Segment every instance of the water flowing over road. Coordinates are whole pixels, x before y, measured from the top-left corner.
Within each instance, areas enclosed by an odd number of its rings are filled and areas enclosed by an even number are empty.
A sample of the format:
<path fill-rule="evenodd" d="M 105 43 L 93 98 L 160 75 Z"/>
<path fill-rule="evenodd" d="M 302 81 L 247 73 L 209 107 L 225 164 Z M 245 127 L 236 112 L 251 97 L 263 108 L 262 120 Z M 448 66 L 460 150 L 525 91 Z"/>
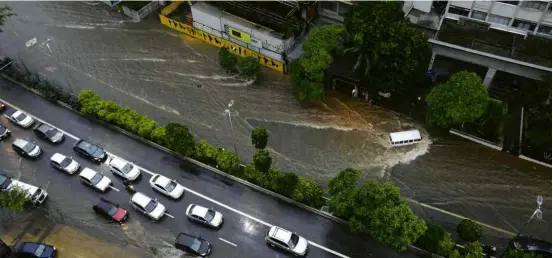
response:
<path fill-rule="evenodd" d="M 0 36 L 0 53 L 26 64 L 27 68 L 69 86 L 76 92 L 85 89 L 91 89 L 107 99 L 113 100 L 148 115 L 160 123 L 181 122 L 188 125 L 198 138 L 233 150 L 235 144 L 241 157 L 248 160 L 253 154 L 249 133 L 254 126 L 266 127 L 270 133 L 269 148 L 272 153 L 273 163 L 284 171 L 292 171 L 326 182 L 340 170 L 346 167 L 361 168 L 365 178 L 387 178 L 399 185 L 404 194 L 417 200 L 515 232 L 520 230 L 535 208 L 535 194 L 545 195 L 544 221 L 532 222 L 526 229 L 544 239 L 551 240 L 551 170 L 511 156 L 450 136 L 432 139 L 432 145 L 427 133 L 420 125 L 397 113 L 347 100 L 343 97 L 331 95 L 317 107 L 302 107 L 294 96 L 293 86 L 287 76 L 265 68 L 255 82 L 224 73 L 217 63 L 216 48 L 162 26 L 154 15 L 139 23 L 134 23 L 122 15 L 102 4 L 92 6 L 84 2 L 25 2 L 20 3 L 7 3 L 18 14 L 8 19 Z M 420 145 L 390 149 L 387 143 L 387 133 L 408 128 L 418 128 L 426 138 Z M 416 206 L 416 212 L 453 226 L 459 221 Z M 222 113 L 230 99 L 234 100 L 233 131 Z M 25 43 L 34 38 L 38 39 L 36 44 L 26 47 Z"/>

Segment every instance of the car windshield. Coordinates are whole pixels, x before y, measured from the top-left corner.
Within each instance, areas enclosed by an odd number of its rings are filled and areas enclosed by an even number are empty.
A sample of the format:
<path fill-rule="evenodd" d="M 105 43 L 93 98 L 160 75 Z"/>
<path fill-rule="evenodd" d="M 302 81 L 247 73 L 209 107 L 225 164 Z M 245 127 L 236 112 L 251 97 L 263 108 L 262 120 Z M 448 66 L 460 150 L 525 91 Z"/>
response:
<path fill-rule="evenodd" d="M 176 188 L 177 184 L 176 182 L 172 181 L 170 181 L 165 187 L 165 189 L 169 192 L 171 192 Z"/>
<path fill-rule="evenodd" d="M 39 188 L 32 196 L 31 198 L 34 202 L 35 201 L 41 196 L 42 192 L 43 191 Z"/>
<path fill-rule="evenodd" d="M 41 256 L 44 252 L 46 248 L 46 246 L 44 245 L 38 245 L 38 247 L 35 251 L 35 253 L 34 251 L 35 256 L 40 257 L 41 257 Z"/>
<path fill-rule="evenodd" d="M 202 243 L 203 242 L 196 238 L 193 238 L 192 242 L 190 246 L 191 249 L 197 252 L 200 250 Z"/>
<path fill-rule="evenodd" d="M 99 183 L 103 177 L 104 176 L 98 173 L 97 172 L 91 180 L 91 183 L 95 185 Z"/>
<path fill-rule="evenodd" d="M 28 153 L 34 150 L 36 146 L 35 144 L 28 142 L 23 148 L 24 151 Z"/>
<path fill-rule="evenodd" d="M 0 190 L 2 190 L 8 187 L 11 183 L 11 179 L 5 176 L 0 174 Z"/>
<path fill-rule="evenodd" d="M 299 240 L 299 236 L 295 234 L 293 234 L 292 233 L 291 238 L 288 243 L 288 245 L 290 248 L 294 248 L 297 244 Z"/>
<path fill-rule="evenodd" d="M 150 212 L 154 211 L 158 204 L 155 200 L 150 200 L 150 201 L 146 206 L 145 208 L 146 212 L 150 213 Z"/>
<path fill-rule="evenodd" d="M 103 153 L 103 149 L 99 148 L 100 147 L 95 146 L 95 151 L 93 152 L 91 152 L 94 157 L 98 157 L 98 158 L 102 156 L 104 152 Z"/>
<path fill-rule="evenodd" d="M 119 207 L 113 206 L 109 209 L 108 214 L 110 216 L 114 216 L 118 210 L 118 208 Z"/>
<path fill-rule="evenodd" d="M 80 143 L 80 147 L 85 150 L 89 153 L 91 154 L 95 152 L 98 148 L 98 147 L 87 142 L 84 142 L 84 141 Z"/>
<path fill-rule="evenodd" d="M 216 213 L 214 212 L 216 211 L 210 210 L 209 209 L 204 218 L 204 219 L 209 222 L 211 222 L 215 216 Z"/>
<path fill-rule="evenodd" d="M 51 129 L 45 132 L 46 136 L 50 138 L 56 135 L 59 131 L 56 129 L 55 128 L 51 128 Z"/>
<path fill-rule="evenodd" d="M 66 168 L 72 163 L 72 159 L 71 159 L 67 157 L 65 158 L 64 158 L 60 164 L 62 167 Z"/>
<path fill-rule="evenodd" d="M 15 117 L 17 121 L 21 121 L 25 119 L 27 117 L 24 113 L 20 113 L 19 115 Z"/>
<path fill-rule="evenodd" d="M 122 172 L 126 174 L 130 172 L 133 168 L 133 165 L 129 163 L 127 163 L 121 170 Z"/>

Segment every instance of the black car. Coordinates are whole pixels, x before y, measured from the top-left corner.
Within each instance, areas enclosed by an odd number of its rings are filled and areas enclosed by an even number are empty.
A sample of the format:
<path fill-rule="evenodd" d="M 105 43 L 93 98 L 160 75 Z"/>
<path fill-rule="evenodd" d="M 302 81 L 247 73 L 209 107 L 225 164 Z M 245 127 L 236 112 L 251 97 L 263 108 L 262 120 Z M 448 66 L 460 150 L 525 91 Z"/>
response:
<path fill-rule="evenodd" d="M 180 233 L 175 240 L 175 248 L 184 251 L 189 254 L 198 255 L 196 256 L 206 257 L 210 254 L 211 250 L 211 244 L 206 240 L 196 236 L 191 235 L 184 233 Z"/>
<path fill-rule="evenodd" d="M 552 244 L 548 242 L 534 238 L 530 236 L 523 235 L 519 235 L 515 236 L 511 241 L 511 246 L 515 248 L 521 248 L 524 252 L 533 253 L 539 255 L 543 258 L 552 258 Z"/>
<path fill-rule="evenodd" d="M 41 138 L 42 138 L 51 142 L 52 143 L 59 143 L 63 141 L 64 139 L 64 135 L 62 132 L 55 128 L 49 125 L 44 123 L 41 123 L 36 126 L 35 126 L 33 130 L 35 134 Z"/>
<path fill-rule="evenodd" d="M 78 154 L 82 156 L 92 160 L 96 162 L 102 163 L 105 162 L 108 157 L 108 156 L 105 150 L 97 145 L 88 142 L 84 140 L 79 140 L 73 147 L 74 151 Z"/>
<path fill-rule="evenodd" d="M 113 221 L 118 223 L 122 223 L 127 220 L 128 216 L 128 211 L 122 208 L 118 205 L 106 199 L 102 198 L 93 206 L 93 210 L 99 214 Z"/>
<path fill-rule="evenodd" d="M 16 254 L 16 257 L 27 257 L 48 258 L 52 258 L 56 257 L 56 249 L 54 246 L 31 242 L 19 242 L 13 249 L 13 253 Z"/>
<path fill-rule="evenodd" d="M 12 181 L 12 179 L 8 176 L 1 172 L 0 173 L 0 190 L 4 190 L 8 188 L 10 185 Z"/>
<path fill-rule="evenodd" d="M 0 125 L 0 140 L 8 137 L 11 133 L 11 131 L 2 125 Z"/>

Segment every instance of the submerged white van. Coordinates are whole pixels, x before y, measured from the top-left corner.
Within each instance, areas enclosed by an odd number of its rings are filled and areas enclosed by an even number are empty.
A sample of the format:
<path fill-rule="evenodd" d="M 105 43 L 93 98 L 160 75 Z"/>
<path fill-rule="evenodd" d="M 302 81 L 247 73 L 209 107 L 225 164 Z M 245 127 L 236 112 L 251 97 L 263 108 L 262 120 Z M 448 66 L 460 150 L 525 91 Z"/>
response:
<path fill-rule="evenodd" d="M 389 141 L 391 146 L 401 146 L 413 144 L 418 143 L 422 140 L 420 133 L 418 130 L 409 130 L 411 131 L 394 132 L 389 134 Z"/>
<path fill-rule="evenodd" d="M 42 204 L 48 196 L 47 192 L 40 188 L 20 181 L 12 179 L 11 183 L 8 187 L 8 189 L 17 188 L 15 187 L 22 189 L 22 190 L 27 192 L 27 197 L 30 199 L 33 204 Z"/>

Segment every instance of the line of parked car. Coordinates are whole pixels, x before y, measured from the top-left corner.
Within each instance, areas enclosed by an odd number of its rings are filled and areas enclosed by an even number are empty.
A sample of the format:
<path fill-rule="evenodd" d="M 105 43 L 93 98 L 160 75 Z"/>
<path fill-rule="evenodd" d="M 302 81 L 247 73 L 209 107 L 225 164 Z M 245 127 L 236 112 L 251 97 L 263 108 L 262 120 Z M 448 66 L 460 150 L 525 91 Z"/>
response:
<path fill-rule="evenodd" d="M 141 176 L 141 171 L 138 166 L 118 157 L 111 156 L 101 147 L 93 143 L 80 139 L 72 148 L 77 154 L 96 163 L 107 163 L 111 172 L 128 182 L 136 180 Z M 112 180 L 101 173 L 87 167 L 81 169 L 81 165 L 70 156 L 59 153 L 51 155 L 50 162 L 51 166 L 70 175 L 79 172 L 79 181 L 101 192 L 107 191 L 113 185 Z M 267 233 L 265 240 L 269 246 L 282 249 L 298 256 L 305 256 L 308 251 L 308 241 L 295 233 L 273 225 Z M 224 221 L 222 213 L 196 204 L 190 204 L 187 208 L 185 213 L 189 221 L 214 228 L 220 228 Z M 154 221 L 158 220 L 166 214 L 166 209 L 163 204 L 141 192 L 134 192 L 130 200 L 131 206 Z M 180 233 L 175 240 L 175 247 L 188 253 L 204 257 L 210 253 L 212 248 L 211 243 L 200 237 L 184 233 Z M 176 200 L 183 196 L 185 188 L 176 181 L 159 174 L 153 174 L 149 181 L 151 187 L 162 194 Z M 19 187 L 27 192 L 33 204 L 42 204 L 47 197 L 47 193 L 42 189 L 11 178 L 0 172 L 0 190 L 9 189 L 13 187 Z M 128 218 L 128 211 L 122 208 L 117 204 L 105 198 L 101 198 L 93 207 L 93 210 L 102 216 L 117 223 L 124 223 Z M 38 123 L 33 129 L 34 133 L 39 137 L 53 144 L 58 144 L 64 141 L 65 135 L 55 127 L 44 123 Z M 39 157 L 43 152 L 42 148 L 35 143 L 17 137 L 12 143 L 13 150 L 22 156 L 35 159 Z M 23 128 L 30 128 L 35 122 L 31 116 L 19 110 L 16 110 L 10 114 L 4 114 L 10 121 Z M 10 136 L 11 131 L 0 124 L 0 140 Z M 55 257 L 55 251 L 52 256 L 36 256 L 39 257 Z M 4 106 L 0 102 L 0 112 Z"/>

